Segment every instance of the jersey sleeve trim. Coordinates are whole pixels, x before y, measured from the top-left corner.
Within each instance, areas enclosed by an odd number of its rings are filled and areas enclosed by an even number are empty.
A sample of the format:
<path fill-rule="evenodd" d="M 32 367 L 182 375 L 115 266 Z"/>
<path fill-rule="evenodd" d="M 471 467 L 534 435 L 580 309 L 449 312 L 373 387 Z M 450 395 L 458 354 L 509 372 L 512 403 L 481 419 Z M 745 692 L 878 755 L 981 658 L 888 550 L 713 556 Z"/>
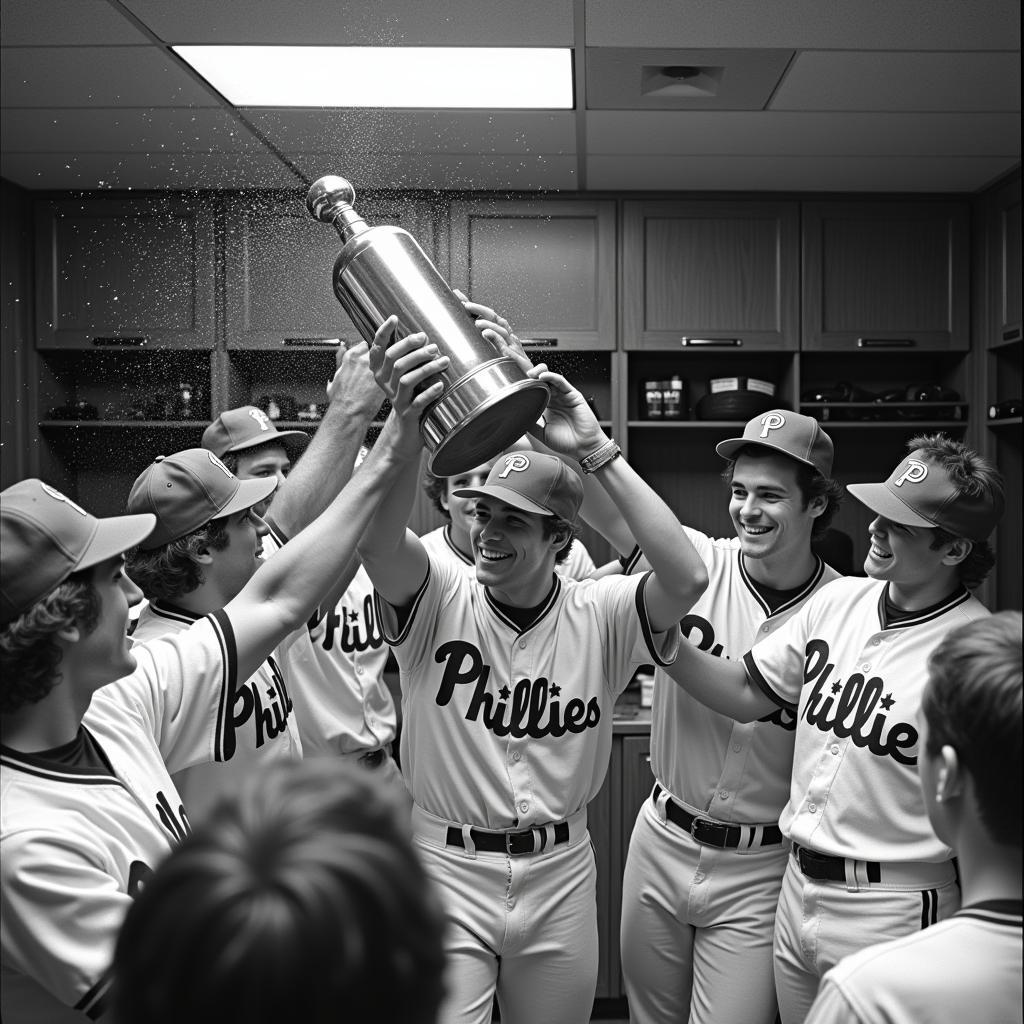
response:
<path fill-rule="evenodd" d="M 757 667 L 751 652 L 748 651 L 743 657 L 742 661 L 749 680 L 755 686 L 776 705 L 786 710 L 795 711 L 797 706 L 795 703 L 787 701 L 774 691 Z"/>
<path fill-rule="evenodd" d="M 388 644 L 394 646 L 401 645 L 407 638 L 417 611 L 421 603 L 430 581 L 432 568 L 428 560 L 428 568 L 423 581 L 413 598 L 408 615 L 395 636 L 389 635 L 388 618 L 384 614 L 384 604 L 391 608 L 395 608 L 390 602 L 386 602 L 375 588 L 373 593 L 374 609 L 383 637 Z"/>
<path fill-rule="evenodd" d="M 285 546 L 289 539 L 273 520 L 264 516 L 264 521 L 267 525 L 271 536 L 276 544 L 279 548 Z"/>
<path fill-rule="evenodd" d="M 624 575 L 628 575 L 632 574 L 643 555 L 642 549 L 639 544 L 635 544 L 632 550 L 629 554 L 620 556 L 619 561 Z"/>
<path fill-rule="evenodd" d="M 97 1020 L 104 1015 L 108 1008 L 107 1002 L 113 978 L 112 969 L 107 969 L 96 982 L 79 1000 L 73 1008 L 83 1013 L 91 1020 Z"/>
<path fill-rule="evenodd" d="M 208 618 L 220 644 L 223 664 L 220 698 L 218 702 L 214 747 L 214 760 L 218 762 L 224 761 L 223 740 L 226 720 L 231 710 L 228 704 L 233 698 L 235 692 L 237 676 L 237 653 L 235 637 L 229 616 L 221 609 L 210 614 Z"/>
<path fill-rule="evenodd" d="M 672 659 L 666 660 L 661 656 L 654 639 L 655 634 L 650 624 L 645 603 L 644 594 L 648 580 L 653 575 L 652 571 L 647 571 L 640 579 L 635 592 L 636 606 L 646 647 L 656 665 L 663 667 L 670 665 L 674 659 L 675 651 Z"/>

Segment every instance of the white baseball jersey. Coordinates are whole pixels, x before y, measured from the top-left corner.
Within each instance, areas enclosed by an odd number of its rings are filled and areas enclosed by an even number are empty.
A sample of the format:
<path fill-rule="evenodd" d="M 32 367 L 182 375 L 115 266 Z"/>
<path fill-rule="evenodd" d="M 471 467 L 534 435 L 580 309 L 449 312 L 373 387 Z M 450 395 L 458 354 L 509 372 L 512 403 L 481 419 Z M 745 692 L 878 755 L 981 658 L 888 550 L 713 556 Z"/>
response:
<path fill-rule="evenodd" d="M 421 536 L 420 539 L 432 559 L 439 560 L 447 558 L 462 566 L 469 575 L 475 577 L 475 564 L 473 559 L 465 555 L 455 544 L 451 537 L 451 524 L 446 524 Z M 578 580 L 588 579 L 596 567 L 590 554 L 578 537 L 573 543 L 567 558 L 555 566 L 555 572 L 569 579 Z"/>
<path fill-rule="evenodd" d="M 194 824 L 207 817 L 213 804 L 224 794 L 232 791 L 256 769 L 273 761 L 302 759 L 302 744 L 293 710 L 291 690 L 291 649 L 305 638 L 305 629 L 291 633 L 243 685 L 236 688 L 234 700 L 222 724 L 223 737 L 212 737 L 209 755 L 200 763 L 176 772 L 173 780 L 191 820 Z M 167 635 L 185 633 L 201 616 L 160 600 L 150 601 L 140 616 L 133 636 L 133 650 Z M 243 732 L 249 735 L 245 743 L 238 743 L 237 736 Z"/>
<path fill-rule="evenodd" d="M 846 958 L 826 974 L 806 1024 L 962 1024 L 971 1020 L 992 1024 L 1020 1024 L 1022 1017 L 1022 909 L 1020 900 L 994 900 L 965 907 L 949 919 L 908 936 L 870 947 Z"/>
<path fill-rule="evenodd" d="M 937 838 L 928 820 L 917 776 L 918 735 L 916 717 L 927 676 L 927 656 L 952 629 L 990 613 L 963 588 L 942 606 L 893 624 L 885 618 L 886 583 L 868 578 L 847 578 L 834 581 L 812 596 L 781 630 L 767 637 L 743 657 L 749 678 L 780 706 L 798 713 L 790 798 L 779 822 L 785 836 L 820 853 L 877 862 L 945 862 L 954 852 Z"/>
<path fill-rule="evenodd" d="M 721 821 L 757 824 L 775 822 L 789 795 L 796 718 L 792 711 L 783 707 L 755 723 L 740 723 L 714 712 L 688 694 L 662 670 L 656 668 L 652 711 L 651 744 L 652 771 L 662 787 L 679 800 Z M 693 645 L 716 656 L 736 660 L 780 628 L 810 595 L 839 575 L 818 558 L 816 569 L 802 590 L 773 613 L 758 593 L 745 568 L 738 538 L 712 540 L 703 533 L 683 527 L 708 570 L 709 586 L 681 621 L 682 636 Z"/>
<path fill-rule="evenodd" d="M 253 733 L 237 721 L 238 683 L 232 671 L 237 661 L 230 619 L 222 611 L 200 620 L 188 631 L 133 648 L 138 664 L 134 673 L 96 692 L 82 722 L 102 749 L 113 770 L 69 767 L 0 747 L 0 839 L 2 976 L 0 1014 L 7 1024 L 29 1021 L 53 1024 L 102 1016 L 110 982 L 108 971 L 116 936 L 128 904 L 160 861 L 189 830 L 187 814 L 169 773 L 206 761 L 232 745 L 250 743 Z"/>
<path fill-rule="evenodd" d="M 316 614 L 308 623 L 310 643 L 296 644 L 292 650 L 290 682 L 295 699 L 295 711 L 305 756 L 358 754 L 381 748 L 392 742 L 397 730 L 397 712 L 383 675 L 389 651 L 378 625 L 373 600 L 373 586 L 361 565 L 352 581 L 333 609 L 325 615 Z M 268 557 L 285 542 L 274 530 L 263 541 L 264 557 Z"/>
<path fill-rule="evenodd" d="M 486 589 L 450 559 L 431 560 L 427 576 L 416 595 L 406 623 L 398 630 L 394 609 L 377 597 L 378 612 L 386 640 L 393 645 L 400 668 L 403 703 L 402 765 L 415 803 L 440 818 L 498 830 L 556 823 L 581 809 L 599 791 L 609 760 L 614 702 L 641 663 L 669 663 L 678 649 L 678 630 L 653 635 L 642 596 L 647 575 L 575 582 L 555 575 L 551 594 L 531 625 L 522 631 L 500 610 Z"/>

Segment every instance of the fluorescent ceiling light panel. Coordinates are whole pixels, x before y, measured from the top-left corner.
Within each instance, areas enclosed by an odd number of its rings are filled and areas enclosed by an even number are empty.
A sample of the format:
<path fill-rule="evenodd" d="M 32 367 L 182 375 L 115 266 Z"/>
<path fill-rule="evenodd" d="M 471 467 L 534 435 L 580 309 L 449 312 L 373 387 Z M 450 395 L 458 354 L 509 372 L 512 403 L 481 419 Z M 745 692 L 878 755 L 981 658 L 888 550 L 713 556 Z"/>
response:
<path fill-rule="evenodd" d="M 233 105 L 241 107 L 353 107 L 527 109 L 572 109 L 573 97 L 571 49 L 565 48 L 376 47 L 276 46 L 217 46 L 183 45 L 172 48 Z"/>

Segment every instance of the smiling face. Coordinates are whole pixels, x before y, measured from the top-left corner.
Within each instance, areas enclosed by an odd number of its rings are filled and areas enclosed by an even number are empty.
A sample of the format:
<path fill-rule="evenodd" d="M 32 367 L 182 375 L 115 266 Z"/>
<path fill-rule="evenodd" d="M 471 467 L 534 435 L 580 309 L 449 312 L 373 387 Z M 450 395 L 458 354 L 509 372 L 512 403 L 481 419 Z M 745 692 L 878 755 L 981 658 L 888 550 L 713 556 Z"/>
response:
<path fill-rule="evenodd" d="M 795 461 L 784 456 L 771 454 L 752 456 L 741 452 L 733 467 L 729 511 L 744 556 L 785 569 L 809 555 L 811 534 L 814 522 L 824 509 L 824 499 L 813 499 L 806 508 L 798 480 L 798 467 Z"/>
<path fill-rule="evenodd" d="M 277 444 L 266 444 L 247 450 L 243 450 L 235 453 L 237 464 L 236 476 L 242 479 L 261 478 L 265 479 L 276 478 L 277 486 L 270 496 L 253 507 L 257 515 L 264 516 L 277 490 L 282 486 L 290 472 L 291 462 L 283 445 Z"/>
<path fill-rule="evenodd" d="M 489 497 L 477 497 L 475 501 L 471 539 L 478 581 L 494 591 L 497 598 L 505 603 L 519 607 L 530 607 L 542 601 L 551 585 L 556 553 L 565 543 L 565 537 L 544 536 L 543 516 L 526 512 Z"/>
<path fill-rule="evenodd" d="M 93 569 L 91 581 L 100 601 L 100 615 L 94 629 L 80 638 L 73 646 L 73 655 L 77 664 L 76 680 L 89 693 L 134 671 L 137 662 L 131 651 L 128 636 L 129 608 L 142 600 L 142 592 L 124 572 L 124 556 L 119 555 L 97 564 Z"/>
<path fill-rule="evenodd" d="M 933 581 L 945 569 L 952 572 L 944 563 L 947 553 L 946 544 L 935 550 L 930 547 L 936 532 L 930 528 L 916 527 L 896 523 L 878 515 L 869 525 L 870 546 L 864 564 L 864 569 L 868 576 L 909 587 L 920 587 Z"/>
<path fill-rule="evenodd" d="M 256 513 L 256 506 L 227 517 L 226 524 L 227 544 L 222 550 L 211 550 L 212 561 L 205 574 L 208 580 L 215 583 L 225 604 L 237 596 L 261 564 L 262 538 L 270 532 L 264 520 Z"/>
<path fill-rule="evenodd" d="M 445 485 L 445 494 L 439 500 L 449 513 L 451 524 L 451 537 L 456 546 L 469 556 L 473 558 L 473 548 L 471 533 L 474 523 L 474 510 L 478 500 L 476 497 L 457 497 L 452 492 L 462 488 L 476 488 L 484 485 L 490 469 L 490 463 L 486 463 L 460 474 L 447 478 Z"/>

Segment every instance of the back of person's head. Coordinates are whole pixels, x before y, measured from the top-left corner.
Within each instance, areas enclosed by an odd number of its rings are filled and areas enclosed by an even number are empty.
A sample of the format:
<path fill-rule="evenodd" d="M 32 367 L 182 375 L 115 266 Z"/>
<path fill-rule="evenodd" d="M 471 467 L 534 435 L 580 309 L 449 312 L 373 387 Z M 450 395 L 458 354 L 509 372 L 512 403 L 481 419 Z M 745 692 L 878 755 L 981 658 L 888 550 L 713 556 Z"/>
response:
<path fill-rule="evenodd" d="M 434 1024 L 443 994 L 442 915 L 402 818 L 397 795 L 370 773 L 323 760 L 277 765 L 251 778 L 161 864 L 129 910 L 120 933 L 114 958 L 114 1016 L 119 1024 L 195 1024 L 231 1021 L 315 1024 L 346 1021 L 374 1024 Z"/>
<path fill-rule="evenodd" d="M 928 727 L 926 751 L 934 759 L 947 744 L 955 750 L 960 764 L 972 776 L 982 822 L 990 837 L 998 843 L 1020 847 L 1022 843 L 1022 700 L 1022 617 L 1019 611 L 1005 611 L 971 622 L 951 632 L 929 657 L 929 680 L 921 703 Z"/>

